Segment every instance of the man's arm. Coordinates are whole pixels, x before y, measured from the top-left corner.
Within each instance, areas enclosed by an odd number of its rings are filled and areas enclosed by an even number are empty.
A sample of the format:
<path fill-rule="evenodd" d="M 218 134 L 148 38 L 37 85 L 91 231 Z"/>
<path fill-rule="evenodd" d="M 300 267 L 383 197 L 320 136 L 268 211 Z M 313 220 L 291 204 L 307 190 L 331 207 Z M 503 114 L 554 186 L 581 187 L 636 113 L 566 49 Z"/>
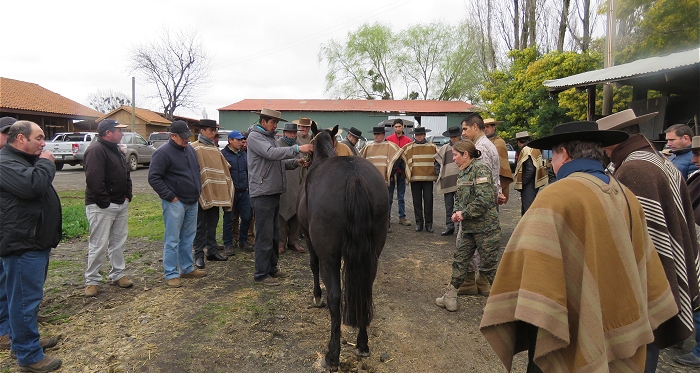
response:
<path fill-rule="evenodd" d="M 54 163 L 47 159 L 41 158 L 32 166 L 27 166 L 18 162 L 9 162 L 0 167 L 0 180 L 2 180 L 2 189 L 3 189 L 20 198 L 25 199 L 35 199 L 45 194 L 50 187 L 56 172 Z"/>
<path fill-rule="evenodd" d="M 267 160 L 281 160 L 293 158 L 298 154 L 297 150 L 297 146 L 287 147 L 274 147 L 270 142 L 265 140 L 261 134 L 258 133 L 248 137 L 248 150 Z M 313 145 L 307 144 L 298 147 L 301 153 L 307 153 L 310 151 L 303 151 L 306 149 L 312 149 Z"/>
<path fill-rule="evenodd" d="M 106 184 L 106 170 L 107 166 L 106 161 L 107 157 L 101 146 L 95 146 L 97 147 L 87 150 L 85 155 L 84 164 L 86 184 L 87 189 L 94 197 L 96 205 L 102 209 L 109 207 L 110 203 L 110 198 Z"/>
<path fill-rule="evenodd" d="M 170 161 L 166 154 L 162 151 L 156 151 L 153 155 L 151 164 L 149 165 L 148 180 L 149 184 L 159 196 L 161 199 L 172 202 L 176 197 L 175 193 L 168 188 L 164 181 L 165 172 L 170 166 Z"/>

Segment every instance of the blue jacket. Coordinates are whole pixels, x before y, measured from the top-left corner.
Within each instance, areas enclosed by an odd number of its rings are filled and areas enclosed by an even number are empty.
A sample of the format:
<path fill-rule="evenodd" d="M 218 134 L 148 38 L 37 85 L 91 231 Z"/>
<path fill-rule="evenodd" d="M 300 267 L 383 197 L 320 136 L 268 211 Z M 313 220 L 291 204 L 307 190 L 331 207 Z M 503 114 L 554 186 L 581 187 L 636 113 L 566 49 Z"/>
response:
<path fill-rule="evenodd" d="M 227 144 L 222 151 L 222 153 L 230 165 L 230 172 L 236 191 L 239 192 L 244 191 L 248 189 L 247 151 L 240 150 L 238 153 L 234 153 Z"/>
<path fill-rule="evenodd" d="M 671 161 L 679 170 L 683 176 L 684 180 L 685 180 L 694 172 L 698 169 L 696 165 L 692 161 L 692 151 L 688 148 L 676 151 L 675 150 L 670 158 Z"/>
<path fill-rule="evenodd" d="M 201 182 L 199 165 L 194 149 L 190 146 L 182 147 L 176 144 L 173 140 L 169 140 L 168 143 L 161 146 L 154 152 L 149 169 L 148 178 L 148 182 L 161 199 L 171 202 L 176 196 L 182 203 L 189 204 L 197 203 L 201 193 Z"/>

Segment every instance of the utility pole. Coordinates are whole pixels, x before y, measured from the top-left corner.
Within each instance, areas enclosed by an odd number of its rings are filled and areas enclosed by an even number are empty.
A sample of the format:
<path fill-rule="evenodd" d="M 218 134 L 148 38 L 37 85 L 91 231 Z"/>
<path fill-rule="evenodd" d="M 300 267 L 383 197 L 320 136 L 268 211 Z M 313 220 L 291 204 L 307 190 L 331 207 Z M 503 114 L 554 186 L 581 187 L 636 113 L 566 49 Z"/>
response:
<path fill-rule="evenodd" d="M 615 25 L 616 25 L 615 6 L 616 0 L 608 0 L 607 25 L 607 35 L 604 67 L 607 68 L 614 66 L 614 51 L 616 30 Z M 606 82 L 603 87 L 604 93 L 602 111 L 602 115 L 605 116 L 612 114 L 613 98 L 613 88 L 612 83 Z"/>
<path fill-rule="evenodd" d="M 135 77 L 132 77 L 132 103 L 131 128 L 131 132 L 135 132 Z"/>

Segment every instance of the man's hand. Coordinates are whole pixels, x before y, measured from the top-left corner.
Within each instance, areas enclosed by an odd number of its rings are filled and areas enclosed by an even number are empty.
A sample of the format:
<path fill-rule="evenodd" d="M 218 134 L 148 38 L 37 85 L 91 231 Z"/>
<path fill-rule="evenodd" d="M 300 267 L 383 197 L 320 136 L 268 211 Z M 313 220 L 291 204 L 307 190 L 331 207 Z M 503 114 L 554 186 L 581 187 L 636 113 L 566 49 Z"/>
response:
<path fill-rule="evenodd" d="M 498 205 L 502 205 L 506 203 L 506 198 L 504 194 L 500 193 L 499 192 L 497 201 Z"/>
<path fill-rule="evenodd" d="M 301 153 L 308 154 L 313 152 L 313 146 L 314 145 L 310 144 L 299 145 L 299 150 Z"/>
<path fill-rule="evenodd" d="M 177 202 L 180 200 L 176 197 L 170 202 L 173 203 Z"/>
<path fill-rule="evenodd" d="M 452 221 L 455 222 L 460 222 L 463 220 L 462 213 L 461 211 L 456 211 L 458 212 L 454 212 L 451 218 Z"/>
<path fill-rule="evenodd" d="M 41 158 L 50 160 L 51 162 L 55 162 L 55 158 L 51 151 L 47 150 L 44 150 L 40 155 L 39 157 Z"/>

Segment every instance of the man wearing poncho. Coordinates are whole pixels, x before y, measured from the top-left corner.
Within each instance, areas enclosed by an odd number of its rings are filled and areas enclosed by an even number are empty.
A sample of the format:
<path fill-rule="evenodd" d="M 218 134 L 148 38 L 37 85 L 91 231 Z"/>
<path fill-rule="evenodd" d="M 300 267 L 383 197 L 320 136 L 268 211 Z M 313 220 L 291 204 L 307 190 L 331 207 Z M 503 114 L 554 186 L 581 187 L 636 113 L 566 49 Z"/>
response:
<path fill-rule="evenodd" d="M 679 312 L 647 229 L 643 209 L 632 192 L 603 171 L 601 146 L 617 144 L 629 136 L 621 131 L 599 131 L 596 122 L 572 122 L 555 127 L 551 136 L 532 141 L 529 145 L 536 149 L 553 149 L 553 165 L 558 181 L 541 191 L 514 231 L 503 255 L 481 321 L 481 332 L 506 367 L 510 371 L 514 354 L 528 349 L 529 361 L 528 372 L 642 372 L 645 365 L 646 345 L 654 340 L 653 330 Z"/>

